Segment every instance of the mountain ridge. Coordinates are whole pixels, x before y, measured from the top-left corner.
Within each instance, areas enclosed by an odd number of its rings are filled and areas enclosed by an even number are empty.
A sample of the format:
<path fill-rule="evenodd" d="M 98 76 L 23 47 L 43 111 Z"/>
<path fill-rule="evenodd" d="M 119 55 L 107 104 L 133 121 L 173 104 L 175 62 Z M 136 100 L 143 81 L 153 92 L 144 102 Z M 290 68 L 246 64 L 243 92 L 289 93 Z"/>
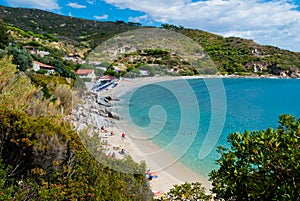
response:
<path fill-rule="evenodd" d="M 295 52 L 268 45 L 261 45 L 250 39 L 246 39 L 235 37 L 226 37 L 200 30 L 185 28 L 167 24 L 163 24 L 161 28 L 168 29 L 182 34 L 190 38 L 201 46 L 214 63 L 218 69 L 219 73 L 224 74 L 232 74 L 249 75 L 256 74 L 260 75 L 269 74 L 286 77 L 300 77 L 300 52 Z M 116 35 L 122 33 L 140 28 L 146 28 L 138 23 L 120 21 L 112 22 L 104 22 L 60 15 L 49 12 L 36 9 L 18 8 L 13 8 L 0 6 L 0 17 L 6 23 L 27 30 L 43 34 L 53 34 L 53 36 L 77 48 L 86 49 L 86 56 L 104 42 Z"/>

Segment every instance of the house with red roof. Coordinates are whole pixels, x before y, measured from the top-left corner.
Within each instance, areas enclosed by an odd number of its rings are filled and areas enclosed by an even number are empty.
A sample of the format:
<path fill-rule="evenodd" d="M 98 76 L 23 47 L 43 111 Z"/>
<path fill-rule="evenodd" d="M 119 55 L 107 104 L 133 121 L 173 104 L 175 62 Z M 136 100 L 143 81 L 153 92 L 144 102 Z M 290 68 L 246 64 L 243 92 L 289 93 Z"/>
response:
<path fill-rule="evenodd" d="M 36 72 L 40 70 L 45 70 L 49 73 L 54 73 L 55 67 L 53 66 L 47 65 L 37 61 L 33 61 L 33 70 Z"/>
<path fill-rule="evenodd" d="M 95 79 L 96 77 L 95 73 L 93 69 L 78 69 L 75 73 L 81 78 L 86 78 Z"/>

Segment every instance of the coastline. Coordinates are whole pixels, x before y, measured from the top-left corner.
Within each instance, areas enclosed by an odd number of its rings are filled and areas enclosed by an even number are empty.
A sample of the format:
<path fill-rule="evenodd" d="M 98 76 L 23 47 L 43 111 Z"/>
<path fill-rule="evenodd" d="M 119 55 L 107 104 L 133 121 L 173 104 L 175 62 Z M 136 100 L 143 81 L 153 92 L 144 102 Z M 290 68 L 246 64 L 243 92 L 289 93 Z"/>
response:
<path fill-rule="evenodd" d="M 124 148 L 133 159 L 135 162 L 145 161 L 148 169 L 155 172 L 158 177 L 149 181 L 152 191 L 155 192 L 159 191 L 165 193 L 176 184 L 182 184 L 185 182 L 200 182 L 206 189 L 208 194 L 212 184 L 205 178 L 191 170 L 180 162 L 176 161 L 167 153 L 163 152 L 160 157 L 155 159 L 148 157 L 148 153 L 156 152 L 162 148 L 148 140 L 139 141 L 134 138 L 132 134 L 135 131 L 134 135 L 143 135 L 132 128 L 130 124 L 107 116 L 96 119 L 97 125 L 93 127 L 97 132 L 103 124 L 108 131 L 112 131 L 115 135 L 107 137 L 107 134 L 102 133 L 108 141 L 110 145 L 106 153 L 110 154 L 114 146 L 118 146 Z M 93 108 L 103 111 L 103 110 L 116 112 L 116 106 L 113 102 L 118 99 L 124 94 L 132 92 L 136 89 L 145 85 L 161 82 L 181 79 L 183 80 L 190 79 L 229 78 L 254 78 L 261 79 L 268 78 L 272 79 L 276 78 L 280 79 L 279 77 L 239 76 L 231 76 L 214 75 L 210 76 L 189 76 L 181 77 L 163 76 L 129 79 L 127 78 L 119 80 L 117 87 L 102 91 L 91 95 L 94 97 L 89 101 L 96 103 Z M 106 97 L 110 97 L 114 99 L 111 107 L 106 108 L 97 102 L 98 98 L 104 98 Z M 164 162 L 169 160 L 171 165 L 162 168 L 158 165 Z M 127 138 L 122 140 L 121 134 L 124 132 Z M 124 156 L 117 154 L 118 159 Z M 83 128 L 79 122 L 78 128 Z M 94 112 L 89 110 L 85 112 Z M 84 106 L 87 108 L 90 106 Z M 84 118 L 89 118 L 85 116 Z M 87 121 L 90 122 L 94 121 Z"/>
<path fill-rule="evenodd" d="M 208 193 L 211 187 L 211 183 L 207 179 L 193 171 L 178 161 L 174 161 L 173 157 L 165 151 L 161 151 L 160 147 L 149 140 L 141 140 L 134 137 L 134 135 L 142 136 L 143 134 L 132 128 L 130 124 L 121 120 L 114 120 L 114 125 L 107 130 L 111 130 L 117 135 L 110 137 L 111 143 L 118 146 L 120 145 L 127 151 L 134 161 L 138 162 L 145 161 L 147 168 L 154 172 L 158 177 L 150 181 L 150 188 L 154 191 L 160 191 L 165 193 L 176 184 L 178 185 L 187 182 L 201 182 L 203 187 L 205 187 Z M 221 78 L 214 76 L 199 76 L 179 77 L 163 76 L 161 77 L 152 77 L 128 79 L 123 79 L 119 81 L 118 86 L 112 89 L 106 90 L 98 93 L 104 97 L 109 96 L 119 98 L 125 94 L 133 91 L 137 88 L 150 84 L 167 81 L 182 79 L 216 78 Z M 155 153 L 160 151 L 160 157 L 152 158 L 149 153 Z M 126 135 L 126 139 L 122 140 L 120 136 L 123 132 L 130 135 Z M 167 164 L 171 164 L 164 167 L 159 166 L 161 164 Z"/>

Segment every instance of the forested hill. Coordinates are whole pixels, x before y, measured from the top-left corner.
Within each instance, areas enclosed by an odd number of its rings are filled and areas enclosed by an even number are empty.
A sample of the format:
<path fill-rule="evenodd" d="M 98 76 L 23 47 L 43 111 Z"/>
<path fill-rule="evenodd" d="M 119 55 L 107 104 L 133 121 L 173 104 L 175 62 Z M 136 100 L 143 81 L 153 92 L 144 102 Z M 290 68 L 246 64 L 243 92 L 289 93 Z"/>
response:
<path fill-rule="evenodd" d="M 173 25 L 163 24 L 162 28 L 176 31 L 189 37 L 194 41 L 200 44 L 216 65 L 220 73 L 225 74 L 229 74 L 250 75 L 254 74 L 263 75 L 274 75 L 292 77 L 300 77 L 300 53 L 293 52 L 272 46 L 260 45 L 251 40 L 234 37 L 225 37 L 199 30 L 189 29 L 182 27 L 177 27 Z M 0 18 L 6 23 L 13 26 L 18 27 L 24 30 L 42 34 L 51 34 L 59 40 L 82 49 L 87 49 L 84 51 L 91 51 L 103 42 L 117 34 L 142 27 L 139 23 L 126 23 L 122 21 L 110 22 L 104 22 L 82 19 L 71 17 L 63 16 L 44 11 L 33 9 L 13 8 L 0 6 Z M 192 72 L 191 76 L 200 72 Z"/>
<path fill-rule="evenodd" d="M 299 77 L 300 65 L 300 52 L 292 52 L 288 50 L 281 49 L 277 47 L 265 45 L 260 45 L 252 40 L 235 37 L 225 37 L 199 30 L 188 29 L 171 25 L 165 24 L 163 28 L 174 30 L 191 38 L 202 46 L 207 54 L 209 55 L 218 68 L 219 72 L 232 74 L 233 73 L 237 73 L 241 75 L 256 74 L 268 74 L 292 77 Z"/>
<path fill-rule="evenodd" d="M 1 19 L 8 24 L 13 25 L 22 29 L 36 33 L 44 34 L 49 33 L 53 34 L 59 39 L 64 39 L 71 43 L 79 45 L 81 41 L 82 42 L 87 41 L 90 47 L 92 48 L 100 43 L 116 34 L 133 29 L 134 29 L 141 24 L 135 23 L 126 23 L 122 21 L 112 22 L 103 22 L 83 19 L 66 16 L 59 15 L 49 12 L 36 9 L 15 8 L 0 6 L 0 19 Z"/>

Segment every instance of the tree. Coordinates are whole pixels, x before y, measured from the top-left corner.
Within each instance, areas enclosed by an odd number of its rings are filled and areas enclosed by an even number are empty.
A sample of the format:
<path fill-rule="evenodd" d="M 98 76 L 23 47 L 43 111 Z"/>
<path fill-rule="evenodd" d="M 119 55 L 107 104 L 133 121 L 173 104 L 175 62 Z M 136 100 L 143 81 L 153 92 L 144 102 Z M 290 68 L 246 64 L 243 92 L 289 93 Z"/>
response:
<path fill-rule="evenodd" d="M 300 170 L 300 118 L 295 122 L 295 117 L 288 115 L 281 115 L 279 118 L 279 127 L 275 129 L 270 128 L 266 130 L 241 133 L 233 133 L 229 135 L 228 140 L 230 144 L 230 148 L 218 147 L 218 151 L 222 156 L 216 161 L 220 166 L 218 170 L 215 170 L 210 173 L 210 178 L 213 186 L 212 191 L 216 194 L 216 199 L 235 200 L 300 200 L 300 178 L 299 174 Z"/>
<path fill-rule="evenodd" d="M 12 199 L 12 195 L 14 191 L 15 190 L 13 185 L 9 183 L 12 183 L 7 180 L 7 173 L 5 168 L 2 162 L 2 160 L 0 157 L 0 200 L 10 200 Z"/>
<path fill-rule="evenodd" d="M 167 199 L 170 200 L 184 200 L 188 201 L 191 200 L 195 200 L 208 201 L 212 199 L 212 195 L 208 195 L 204 192 L 206 191 L 204 187 L 202 187 L 202 184 L 198 182 L 193 182 L 195 183 L 185 183 L 181 185 L 174 185 L 174 186 L 167 194 Z"/>
<path fill-rule="evenodd" d="M 0 49 L 4 49 L 8 44 L 9 40 L 9 35 L 8 35 L 6 26 L 4 22 L 0 19 Z"/>
<path fill-rule="evenodd" d="M 11 55 L 13 55 L 13 63 L 17 65 L 17 66 L 21 71 L 25 71 L 33 65 L 33 60 L 29 51 L 22 47 L 20 48 L 16 46 L 9 46 L 8 50 L 8 54 Z"/>

